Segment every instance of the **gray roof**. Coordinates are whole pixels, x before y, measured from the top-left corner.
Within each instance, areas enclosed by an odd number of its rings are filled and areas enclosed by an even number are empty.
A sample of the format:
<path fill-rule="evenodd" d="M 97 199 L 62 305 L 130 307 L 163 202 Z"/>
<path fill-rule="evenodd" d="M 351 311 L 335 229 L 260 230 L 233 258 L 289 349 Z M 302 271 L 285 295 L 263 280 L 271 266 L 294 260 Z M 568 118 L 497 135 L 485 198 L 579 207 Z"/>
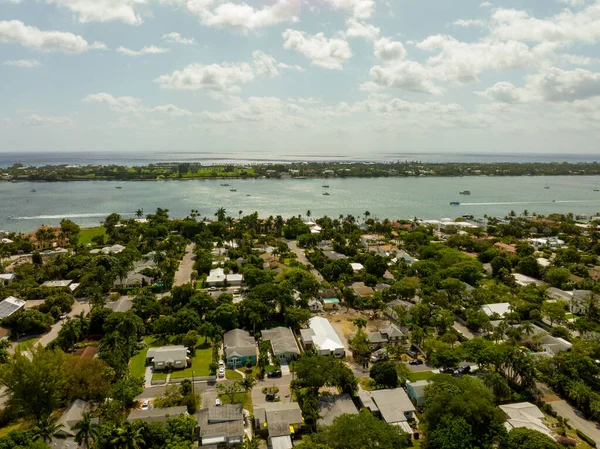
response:
<path fill-rule="evenodd" d="M 407 385 L 410 384 L 415 393 L 417 398 L 421 397 L 424 398 L 425 393 L 424 391 L 426 386 L 430 384 L 431 382 L 427 380 L 418 380 L 420 381 L 412 382 L 407 382 Z"/>
<path fill-rule="evenodd" d="M 402 338 L 405 336 L 403 332 L 395 326 L 393 325 L 388 326 L 388 327 L 381 329 L 381 334 L 385 334 L 389 338 L 393 339 L 394 338 Z"/>
<path fill-rule="evenodd" d="M 59 433 L 69 436 L 75 436 L 76 432 L 71 429 L 82 419 L 84 413 L 90 410 L 90 405 L 88 402 L 78 399 L 73 402 L 70 405 L 60 418 L 59 417 L 58 423 L 63 424 L 63 426 L 60 430 Z"/>
<path fill-rule="evenodd" d="M 376 390 L 371 392 L 371 395 L 381 414 L 383 419 L 389 424 L 404 421 L 408 421 L 404 413 L 413 412 L 416 410 L 405 391 L 399 387 L 394 389 Z"/>
<path fill-rule="evenodd" d="M 315 333 L 312 329 L 308 328 L 309 329 L 302 329 L 300 330 L 300 334 L 304 342 L 312 342 L 312 337 L 316 336 L 315 335 Z"/>
<path fill-rule="evenodd" d="M 283 436 L 278 436 L 271 438 L 270 439 L 270 445 L 271 449 L 289 449 L 293 448 L 293 446 L 290 435 L 281 435 Z"/>
<path fill-rule="evenodd" d="M 262 331 L 262 336 L 263 340 L 270 340 L 273 352 L 277 356 L 284 354 L 291 353 L 299 355 L 300 353 L 293 332 L 288 327 L 278 327 L 271 329 Z"/>
<path fill-rule="evenodd" d="M 274 437 L 278 437 L 282 436 L 291 435 L 290 429 L 288 424 L 284 422 L 276 422 L 268 426 L 269 432 L 269 436 L 273 438 Z"/>
<path fill-rule="evenodd" d="M 272 432 L 272 426 L 277 423 L 283 423 L 288 429 L 288 435 L 289 433 L 289 425 L 302 423 L 302 414 L 298 403 L 294 402 L 276 402 L 272 403 L 267 403 L 255 408 L 254 411 L 255 418 L 258 422 L 261 429 L 264 422 L 268 422 L 269 436 L 275 436 Z"/>
<path fill-rule="evenodd" d="M 243 413 L 241 404 L 225 404 L 219 407 L 203 408 L 196 413 L 196 417 L 200 428 L 200 437 L 206 437 L 220 435 L 228 437 L 234 437 L 238 436 L 243 437 L 244 431 Z"/>
<path fill-rule="evenodd" d="M 325 396 L 320 396 L 320 413 L 321 417 L 318 421 L 318 425 L 331 425 L 336 417 L 345 414 L 358 414 L 358 411 L 354 403 L 348 394 L 341 394 L 343 395 Z"/>
<path fill-rule="evenodd" d="M 383 336 L 381 332 L 373 332 L 366 335 L 370 343 L 384 343 L 388 341 L 388 339 Z"/>
<path fill-rule="evenodd" d="M 175 346 L 167 346 L 155 348 L 149 348 L 146 357 L 147 359 L 152 358 L 155 363 L 166 362 L 171 360 L 174 361 L 185 361 L 187 358 L 187 347 L 180 345 Z"/>
<path fill-rule="evenodd" d="M 336 252 L 334 251 L 325 251 L 324 250 L 323 255 L 329 259 L 334 260 L 345 259 L 348 257 L 344 255 Z"/>
<path fill-rule="evenodd" d="M 135 410 L 130 413 L 127 419 L 130 422 L 137 420 L 140 420 L 148 423 L 155 422 L 166 422 L 169 417 L 173 417 L 178 416 L 183 414 L 187 414 L 187 406 L 177 406 L 176 407 L 160 408 L 154 408 L 146 410 Z"/>
<path fill-rule="evenodd" d="M 358 390 L 358 394 L 357 394 L 361 403 L 361 406 L 368 409 L 371 413 L 377 412 L 378 411 L 378 407 L 377 406 L 373 400 L 371 395 L 370 392 L 366 391 L 361 387 L 359 385 Z"/>
<path fill-rule="evenodd" d="M 257 350 L 255 340 L 248 332 L 241 329 L 234 329 L 224 334 L 224 349 L 227 358 L 234 356 L 245 357 L 256 356 Z"/>

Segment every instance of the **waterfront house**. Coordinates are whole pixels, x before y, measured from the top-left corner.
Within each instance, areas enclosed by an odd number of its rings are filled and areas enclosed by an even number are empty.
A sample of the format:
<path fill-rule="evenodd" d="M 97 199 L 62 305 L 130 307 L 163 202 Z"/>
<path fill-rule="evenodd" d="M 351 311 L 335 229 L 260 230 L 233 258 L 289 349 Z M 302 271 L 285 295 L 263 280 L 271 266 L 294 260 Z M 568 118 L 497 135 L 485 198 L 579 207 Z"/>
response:
<path fill-rule="evenodd" d="M 300 355 L 300 351 L 293 333 L 291 329 L 286 327 L 277 327 L 272 329 L 262 331 L 262 339 L 270 342 L 272 349 L 273 355 L 279 359 L 283 363 L 287 363 L 296 359 Z"/>
<path fill-rule="evenodd" d="M 224 351 L 226 359 L 226 363 L 228 367 L 233 368 L 244 366 L 249 362 L 256 365 L 257 359 L 257 349 L 255 340 L 248 332 L 241 329 L 234 329 L 225 333 L 223 339 L 224 347 Z"/>
<path fill-rule="evenodd" d="M 146 357 L 146 364 L 151 365 L 154 371 L 158 371 L 172 369 L 183 369 L 187 367 L 188 353 L 188 349 L 182 345 L 177 345 L 173 346 L 166 346 L 148 349 Z"/>

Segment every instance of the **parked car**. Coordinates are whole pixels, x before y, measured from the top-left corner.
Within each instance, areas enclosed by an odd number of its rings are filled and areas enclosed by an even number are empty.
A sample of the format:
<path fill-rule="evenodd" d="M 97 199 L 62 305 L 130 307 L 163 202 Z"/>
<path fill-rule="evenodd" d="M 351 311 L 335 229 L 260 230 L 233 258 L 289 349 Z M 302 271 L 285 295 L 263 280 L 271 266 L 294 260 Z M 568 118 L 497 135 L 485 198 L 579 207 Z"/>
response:
<path fill-rule="evenodd" d="M 424 363 L 423 360 L 419 359 L 412 359 L 414 360 L 410 360 L 409 363 L 411 365 L 422 365 Z"/>
<path fill-rule="evenodd" d="M 454 368 L 442 368 L 441 370 L 440 368 L 440 373 L 447 374 L 454 374 L 455 371 Z"/>
<path fill-rule="evenodd" d="M 225 371 L 224 367 L 220 367 L 218 370 L 218 377 L 221 378 L 225 377 Z"/>
<path fill-rule="evenodd" d="M 281 370 L 274 370 L 268 373 L 267 372 L 267 377 L 270 378 L 280 378 L 282 377 L 282 373 Z"/>
<path fill-rule="evenodd" d="M 209 287 L 208 290 L 209 291 L 211 292 L 219 290 L 217 288 L 217 287 L 212 286 L 214 287 Z"/>
<path fill-rule="evenodd" d="M 467 365 L 463 365 L 465 366 L 461 366 L 456 370 L 456 374 L 458 374 L 462 375 L 470 373 L 471 370 L 471 366 Z"/>
<path fill-rule="evenodd" d="M 266 401 L 269 402 L 274 402 L 279 399 L 279 395 L 276 394 L 272 392 L 267 392 L 265 398 Z"/>
<path fill-rule="evenodd" d="M 390 358 L 389 357 L 388 353 L 384 351 L 385 352 L 374 353 L 371 357 L 371 362 L 374 363 L 375 363 L 388 360 Z"/>
<path fill-rule="evenodd" d="M 218 398 L 216 398 L 215 401 L 215 406 L 221 406 L 222 404 L 221 400 Z"/>
<path fill-rule="evenodd" d="M 414 351 L 410 350 L 409 350 L 406 352 L 407 354 L 408 355 L 414 359 L 417 359 L 418 357 L 418 353 Z"/>
<path fill-rule="evenodd" d="M 218 366 L 219 364 L 219 368 L 224 368 L 225 366 L 225 362 L 221 359 L 219 359 Z"/>
<path fill-rule="evenodd" d="M 146 401 L 143 401 L 141 409 L 144 410 L 148 410 L 149 408 L 149 400 L 144 400 Z"/>

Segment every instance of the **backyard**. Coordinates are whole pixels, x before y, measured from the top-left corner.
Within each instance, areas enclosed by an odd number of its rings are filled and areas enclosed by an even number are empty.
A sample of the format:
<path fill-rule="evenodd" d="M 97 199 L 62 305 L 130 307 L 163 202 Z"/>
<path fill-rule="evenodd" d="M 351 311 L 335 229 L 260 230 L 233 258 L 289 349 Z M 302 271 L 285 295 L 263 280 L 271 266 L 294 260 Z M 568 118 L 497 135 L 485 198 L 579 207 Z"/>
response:
<path fill-rule="evenodd" d="M 131 358 L 129 363 L 130 369 L 131 374 L 137 376 L 143 376 L 145 373 L 146 362 L 146 358 L 147 352 L 150 347 L 156 347 L 161 345 L 156 343 L 155 337 L 151 336 L 145 336 L 144 340 L 147 346 L 140 351 Z"/>
<path fill-rule="evenodd" d="M 106 229 L 103 227 L 95 227 L 91 228 L 84 228 L 80 230 L 79 235 L 79 243 L 83 244 L 84 246 L 92 243 L 92 239 L 97 236 L 102 235 L 106 235 Z"/>

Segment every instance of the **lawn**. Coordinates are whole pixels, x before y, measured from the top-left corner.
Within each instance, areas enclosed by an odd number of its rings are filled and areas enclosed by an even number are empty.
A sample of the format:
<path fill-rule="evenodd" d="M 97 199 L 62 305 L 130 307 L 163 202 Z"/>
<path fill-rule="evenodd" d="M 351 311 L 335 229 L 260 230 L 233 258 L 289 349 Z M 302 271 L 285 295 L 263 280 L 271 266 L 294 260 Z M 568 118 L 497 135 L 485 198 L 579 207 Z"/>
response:
<path fill-rule="evenodd" d="M 252 405 L 252 400 L 251 393 L 245 393 L 236 393 L 234 396 L 234 403 L 241 403 L 244 409 L 251 411 L 253 410 Z M 230 395 L 219 395 L 220 398 L 223 404 L 230 404 Z"/>
<path fill-rule="evenodd" d="M 212 361 L 212 349 L 209 345 L 205 347 L 196 349 L 195 355 L 192 359 L 192 366 L 183 370 L 174 371 L 171 375 L 171 379 L 188 378 L 192 378 L 192 371 L 194 371 L 194 376 L 197 377 L 210 375 L 210 371 L 209 366 Z"/>
<path fill-rule="evenodd" d="M 438 374 L 431 372 L 433 371 L 423 371 L 421 372 L 413 372 L 409 373 L 408 378 L 409 381 L 414 382 L 421 380 L 429 380 L 433 377 L 437 375 Z"/>
<path fill-rule="evenodd" d="M 0 438 L 2 438 L 9 434 L 11 431 L 24 429 L 28 427 L 27 423 L 22 419 L 20 419 L 4 427 L 0 428 Z"/>
<path fill-rule="evenodd" d="M 130 365 L 130 372 L 134 375 L 139 376 L 143 376 L 145 373 L 146 354 L 147 355 L 148 348 L 153 347 L 160 346 L 155 342 L 155 338 L 152 336 L 147 336 L 143 338 L 147 345 L 148 346 L 133 356 L 130 360 L 129 367 Z"/>
<path fill-rule="evenodd" d="M 22 342 L 18 343 L 16 349 L 18 349 L 20 352 L 29 351 L 33 348 L 39 339 L 36 337 L 32 337 Z"/>
<path fill-rule="evenodd" d="M 231 380 L 237 379 L 241 379 L 242 377 L 242 375 L 236 371 L 228 369 L 225 371 L 226 379 Z"/>
<path fill-rule="evenodd" d="M 95 227 L 91 228 L 84 228 L 80 230 L 79 235 L 79 243 L 83 244 L 84 246 L 92 243 L 92 238 L 93 238 L 99 235 L 106 235 L 106 229 L 103 227 Z"/>
<path fill-rule="evenodd" d="M 162 380 L 166 381 L 168 374 L 165 372 L 154 372 L 152 376 L 152 381 L 155 381 Z"/>

